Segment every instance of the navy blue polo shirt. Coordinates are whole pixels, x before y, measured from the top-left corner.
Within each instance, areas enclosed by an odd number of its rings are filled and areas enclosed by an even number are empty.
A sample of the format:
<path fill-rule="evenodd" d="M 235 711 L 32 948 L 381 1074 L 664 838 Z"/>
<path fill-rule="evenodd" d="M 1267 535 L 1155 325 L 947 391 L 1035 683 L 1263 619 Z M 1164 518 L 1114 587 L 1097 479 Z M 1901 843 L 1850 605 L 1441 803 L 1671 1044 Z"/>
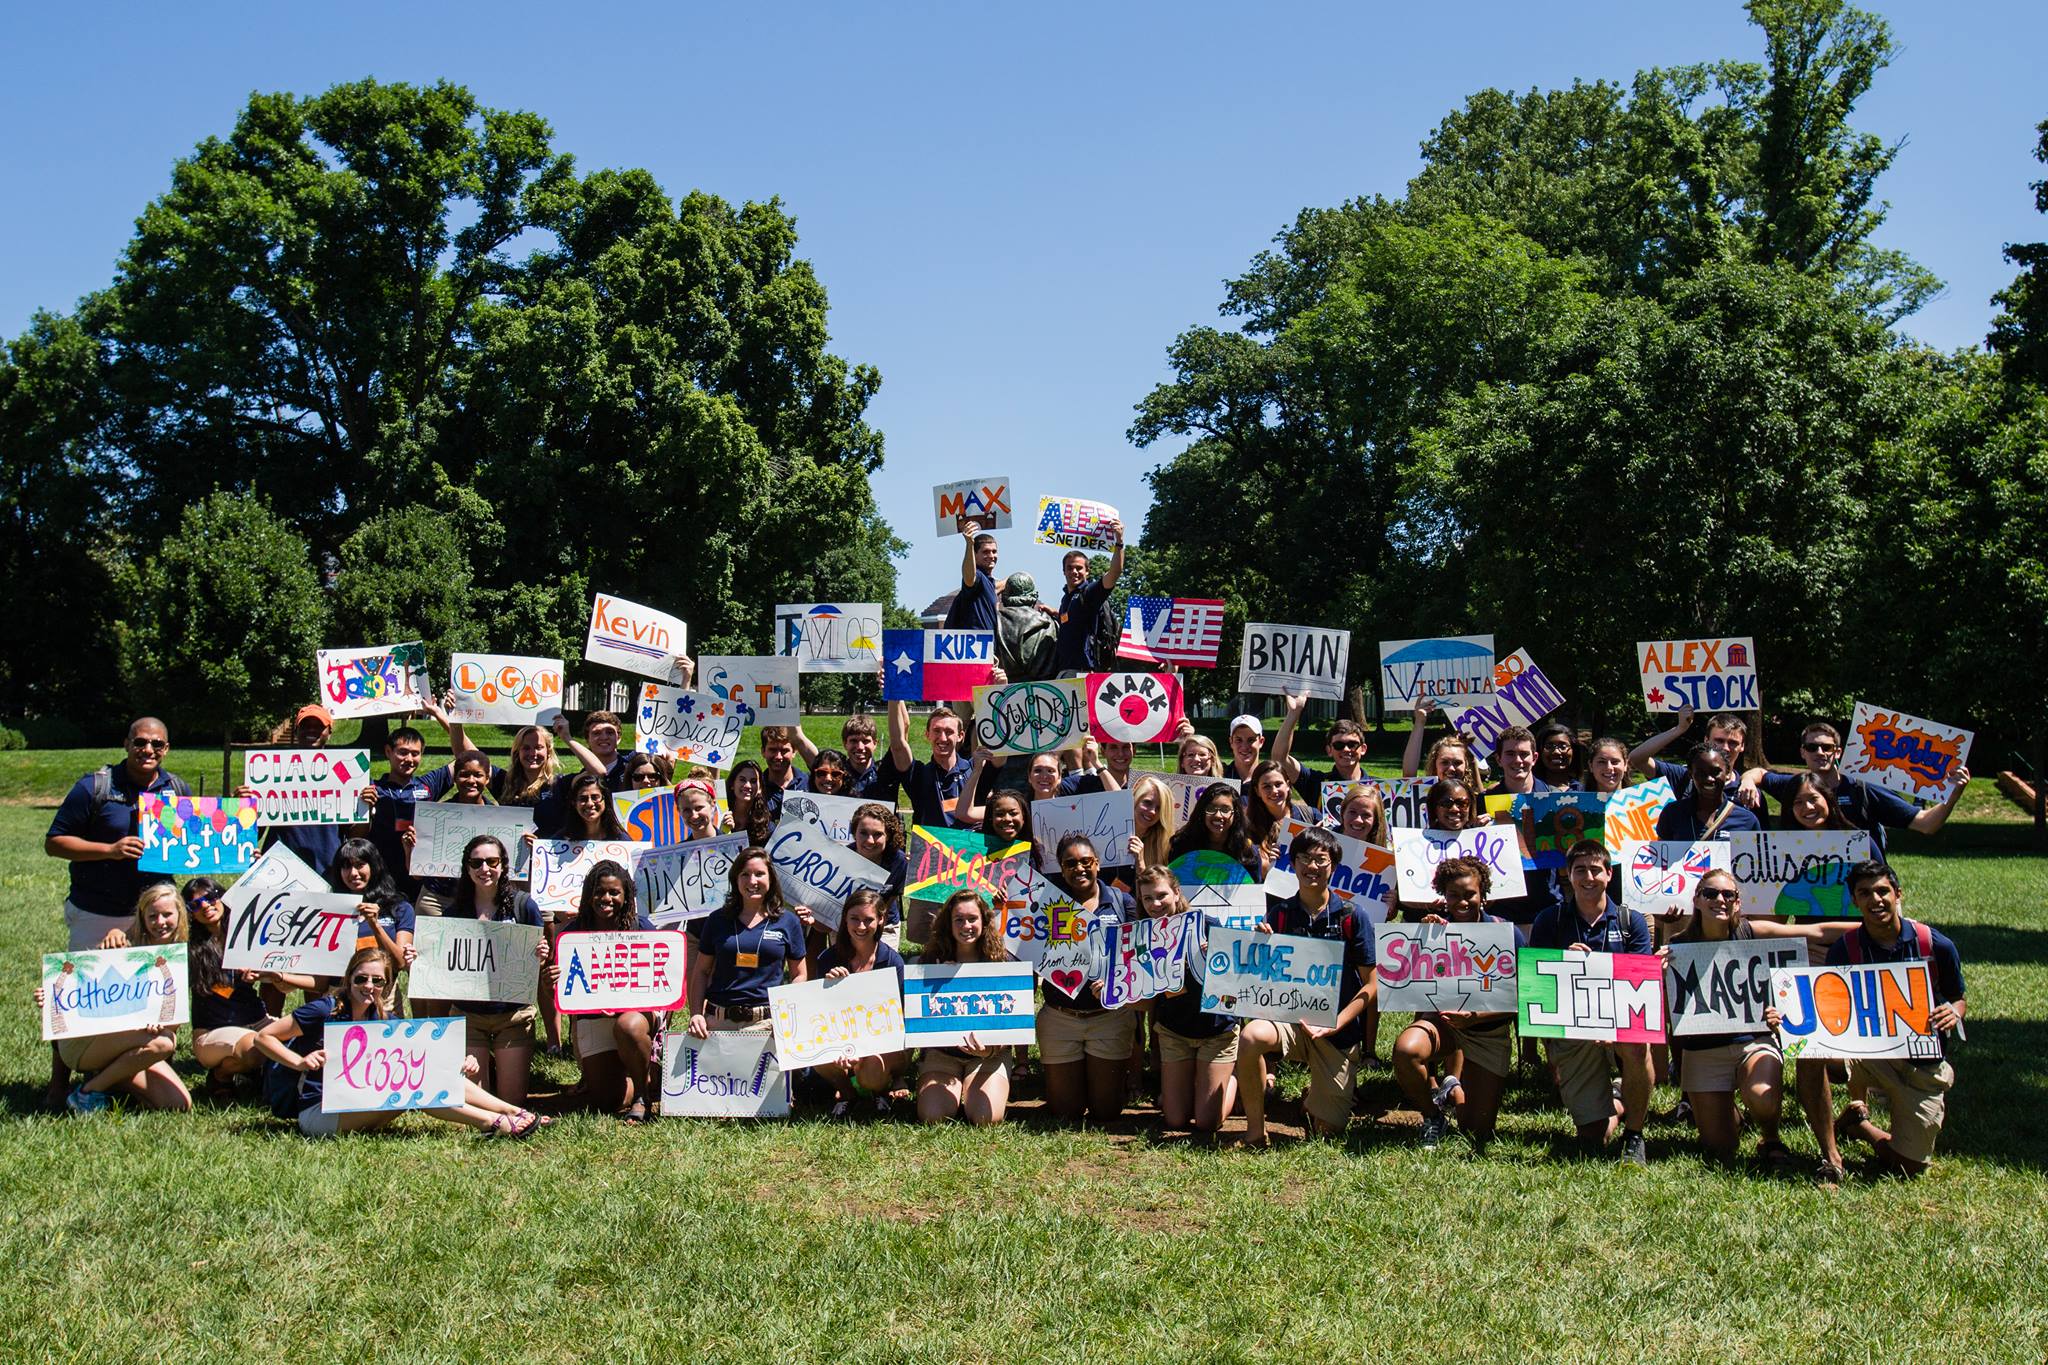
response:
<path fill-rule="evenodd" d="M 949 606 L 943 628 L 951 630 L 995 630 L 997 621 L 997 592 L 995 583 L 991 576 L 977 568 L 973 587 L 963 586 Z"/>
<path fill-rule="evenodd" d="M 1656 835 L 1659 840 L 1680 841 L 1695 841 L 1708 837 L 1702 832 L 1712 816 L 1702 819 L 1698 814 L 1693 800 L 1690 795 L 1683 799 L 1675 799 L 1659 813 L 1656 823 Z M 1725 838 L 1729 833 L 1761 830 L 1761 824 L 1754 812 L 1729 800 L 1723 807 L 1725 813 L 1712 838 Z"/>
<path fill-rule="evenodd" d="M 1873 858 L 1883 861 L 1886 850 L 1886 829 L 1908 827 L 1919 808 L 1898 794 L 1858 778 L 1840 778 L 1835 797 L 1836 806 L 1851 825 L 1868 832 Z M 1779 802 L 1790 829 L 1789 807 L 1803 773 L 1767 773 L 1758 783 L 1764 794 Z"/>
<path fill-rule="evenodd" d="M 303 861 L 315 872 L 324 877 L 328 874 L 345 838 L 344 829 L 338 824 L 284 826 L 272 829 L 264 845 L 282 844 Z"/>
<path fill-rule="evenodd" d="M 1340 777 L 1334 770 L 1324 772 L 1306 764 L 1302 764 L 1293 787 L 1304 802 L 1318 810 L 1322 809 L 1325 784 L 1335 784 L 1347 790 L 1352 785 L 1371 781 L 1362 765 L 1351 779 Z"/>
<path fill-rule="evenodd" d="M 378 849 L 399 888 L 415 896 L 420 882 L 406 874 L 409 856 L 399 834 L 412 826 L 416 804 L 421 801 L 437 801 L 451 788 L 453 779 L 452 763 L 430 771 L 417 771 L 410 779 L 398 780 L 388 771 L 373 782 L 379 794 L 371 816 L 368 838 Z"/>
<path fill-rule="evenodd" d="M 897 789 L 893 778 L 885 778 L 883 764 L 879 761 L 871 763 L 861 771 L 849 774 L 848 794 L 857 797 L 871 797 L 886 804 L 895 799 Z"/>
<path fill-rule="evenodd" d="M 1349 910 L 1333 895 L 1320 912 L 1310 914 L 1297 894 L 1284 897 L 1268 896 L 1267 921 L 1275 933 L 1317 939 L 1343 939 L 1344 947 L 1338 1006 L 1340 1013 L 1360 991 L 1360 979 L 1365 969 L 1376 966 L 1375 934 L 1368 916 Z M 1363 1039 L 1365 1019 L 1363 1011 L 1355 1020 L 1328 1036 L 1328 1043 L 1347 1050 Z"/>
<path fill-rule="evenodd" d="M 1949 937 L 1929 927 L 1932 955 L 1929 962 L 1936 1005 L 1966 998 L 1958 951 Z M 1913 921 L 1902 916 L 1900 936 L 1892 947 L 1886 949 L 1859 925 L 1849 932 L 1860 936 L 1863 964 L 1923 961 Z M 1848 966 L 1852 962 L 1847 945 L 1849 935 L 1845 934 L 1828 948 L 1825 960 L 1827 966 Z"/>
<path fill-rule="evenodd" d="M 736 910 L 727 906 L 694 923 L 687 930 L 698 952 L 708 954 L 714 962 L 707 992 L 708 1002 L 724 1008 L 758 1008 L 767 1006 L 769 989 L 783 985 L 789 966 L 806 958 L 804 926 L 794 912 L 786 909 L 745 929 L 739 928 Z"/>
<path fill-rule="evenodd" d="M 1055 650 L 1055 670 L 1062 672 L 1089 672 L 1097 666 L 1094 657 L 1094 629 L 1101 609 L 1110 596 L 1109 590 L 1098 577 L 1084 581 L 1079 587 L 1064 590 L 1059 608 Z"/>
<path fill-rule="evenodd" d="M 764 769 L 762 780 L 762 786 L 767 810 L 771 822 L 780 821 L 783 795 L 787 791 L 809 791 L 808 775 L 801 769 L 792 764 L 786 781 L 779 785 L 767 777 Z"/>
<path fill-rule="evenodd" d="M 47 832 L 47 837 L 71 836 L 97 843 L 111 843 L 139 833 L 138 797 L 144 793 L 174 795 L 174 776 L 161 767 L 146 789 L 135 784 L 124 762 L 111 765 L 110 799 L 95 812 L 92 801 L 94 775 L 89 773 L 76 781 L 63 799 Z M 142 889 L 169 878 L 164 874 L 140 872 L 138 859 L 70 861 L 68 900 L 84 912 L 109 917 L 133 916 Z"/>
<path fill-rule="evenodd" d="M 895 790 L 907 788 L 913 813 L 913 823 L 932 827 L 955 826 L 959 823 L 953 818 L 953 805 L 965 784 L 972 763 L 956 754 L 956 760 L 950 768 L 941 768 L 932 759 L 914 759 L 908 771 L 897 769 L 892 761 L 883 766 Z"/>
<path fill-rule="evenodd" d="M 898 950 L 886 942 L 877 942 L 874 958 L 869 970 L 895 970 L 900 988 L 905 960 Z M 849 959 L 836 942 L 819 955 L 815 965 L 815 978 L 822 979 L 833 970 L 840 967 L 848 967 L 851 971 Z"/>
<path fill-rule="evenodd" d="M 1574 944 L 1582 944 L 1592 951 L 1613 954 L 1647 954 L 1653 951 L 1651 933 L 1647 920 L 1639 912 L 1625 909 L 1609 901 L 1601 915 L 1589 924 L 1580 916 L 1573 902 L 1560 903 L 1542 911 L 1528 928 L 1528 945 L 1534 948 L 1565 949 Z"/>
<path fill-rule="evenodd" d="M 1062 777 L 1057 789 L 1057 795 L 1063 797 L 1102 793 L 1107 790 L 1100 775 L 1095 772 L 1079 769 Z"/>

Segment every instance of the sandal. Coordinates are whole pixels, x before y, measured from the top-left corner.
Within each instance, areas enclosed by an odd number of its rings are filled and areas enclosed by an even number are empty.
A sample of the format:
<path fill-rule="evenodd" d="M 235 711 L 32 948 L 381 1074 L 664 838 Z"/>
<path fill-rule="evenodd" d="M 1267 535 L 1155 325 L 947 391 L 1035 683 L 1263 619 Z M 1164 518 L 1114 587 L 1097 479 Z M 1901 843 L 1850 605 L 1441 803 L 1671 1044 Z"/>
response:
<path fill-rule="evenodd" d="M 645 1101 L 641 1099 L 636 1099 L 623 1110 L 618 1113 L 617 1117 L 624 1123 L 637 1126 L 646 1122 L 647 1118 L 647 1107 Z"/>
<path fill-rule="evenodd" d="M 1756 1161 L 1778 1168 L 1790 1166 L 1796 1161 L 1795 1154 L 1781 1140 L 1774 1140 L 1760 1143 L 1756 1152 Z"/>
<path fill-rule="evenodd" d="M 1816 1167 L 1813 1178 L 1817 1184 L 1823 1185 L 1840 1186 L 1846 1182 L 1847 1174 L 1842 1166 L 1822 1160 Z"/>
<path fill-rule="evenodd" d="M 485 1138 L 501 1138 L 522 1139 L 530 1137 L 539 1129 L 543 1121 L 540 1116 L 521 1108 L 510 1114 L 496 1115 L 484 1133 Z"/>

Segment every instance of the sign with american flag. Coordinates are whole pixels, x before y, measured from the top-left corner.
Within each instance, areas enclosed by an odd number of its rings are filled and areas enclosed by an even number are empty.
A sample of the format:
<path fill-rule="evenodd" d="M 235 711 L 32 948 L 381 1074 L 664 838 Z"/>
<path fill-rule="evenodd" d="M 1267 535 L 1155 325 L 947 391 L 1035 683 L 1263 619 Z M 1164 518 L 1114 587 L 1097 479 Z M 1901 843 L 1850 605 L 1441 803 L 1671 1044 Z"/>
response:
<path fill-rule="evenodd" d="M 1219 599 L 1189 599 L 1134 595 L 1127 600 L 1127 616 L 1117 651 L 1122 658 L 1200 668 L 1216 668 L 1224 621 L 1224 602 Z"/>

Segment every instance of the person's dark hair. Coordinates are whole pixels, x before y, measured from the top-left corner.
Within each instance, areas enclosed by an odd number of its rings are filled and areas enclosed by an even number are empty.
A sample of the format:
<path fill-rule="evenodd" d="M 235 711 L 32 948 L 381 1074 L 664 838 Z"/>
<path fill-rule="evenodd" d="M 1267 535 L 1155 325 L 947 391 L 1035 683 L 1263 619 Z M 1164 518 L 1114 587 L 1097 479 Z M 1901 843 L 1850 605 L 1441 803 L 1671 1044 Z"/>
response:
<path fill-rule="evenodd" d="M 817 791 L 817 775 L 823 770 L 837 770 L 844 782 L 851 783 L 850 761 L 844 752 L 835 748 L 823 748 L 818 750 L 809 766 L 810 790 Z"/>
<path fill-rule="evenodd" d="M 1483 821 L 1484 809 L 1474 788 L 1463 780 L 1452 778 L 1442 778 L 1433 781 L 1424 796 L 1425 820 L 1431 828 L 1439 828 L 1436 819 L 1439 807 L 1447 804 L 1455 798 L 1462 796 L 1467 804 L 1467 827 Z"/>
<path fill-rule="evenodd" d="M 1466 856 L 1460 856 L 1447 859 L 1437 865 L 1432 877 L 1432 886 L 1439 894 L 1443 893 L 1450 882 L 1466 876 L 1475 876 L 1483 898 L 1491 894 L 1492 876 L 1489 865 L 1482 859 Z"/>
<path fill-rule="evenodd" d="M 1086 552 L 1078 549 L 1070 549 L 1061 557 L 1061 567 L 1063 572 L 1071 561 L 1077 558 L 1081 560 L 1085 566 L 1088 562 L 1089 557 Z"/>
<path fill-rule="evenodd" d="M 1868 859 L 1851 866 L 1846 877 L 1846 886 L 1852 897 L 1859 886 L 1871 882 L 1881 880 L 1888 881 L 1896 891 L 1903 891 L 1902 883 L 1896 870 L 1882 859 Z"/>
<path fill-rule="evenodd" d="M 1852 830 L 1857 828 L 1848 821 L 1836 799 L 1837 776 L 1833 772 L 1823 773 L 1806 771 L 1799 774 L 1794 788 L 1782 803 L 1784 828 L 1794 830 L 1803 828 L 1792 813 L 1800 797 L 1810 789 L 1823 797 L 1828 816 L 1819 828 L 1830 830 Z"/>
<path fill-rule="evenodd" d="M 1062 863 L 1068 850 L 1075 847 L 1085 847 L 1090 853 L 1099 854 L 1092 839 L 1086 834 L 1079 831 L 1074 831 L 1065 835 L 1058 841 L 1055 851 L 1055 861 Z"/>
<path fill-rule="evenodd" d="M 1340 717 L 1332 722 L 1325 737 L 1326 744 L 1331 740 L 1349 736 L 1358 739 L 1363 744 L 1367 738 L 1365 730 L 1358 722 L 1347 717 Z"/>
<path fill-rule="evenodd" d="M 459 865 L 453 917 L 481 918 L 475 902 L 475 885 L 470 875 L 469 860 L 481 845 L 495 846 L 505 863 L 494 895 L 493 918 L 506 918 L 515 903 L 510 853 L 501 839 L 491 834 L 479 834 L 468 841 L 464 848 Z"/>
<path fill-rule="evenodd" d="M 904 850 L 904 835 L 901 817 L 893 805 L 877 802 L 870 802 L 856 809 L 849 827 L 850 829 L 869 819 L 880 820 L 887 834 L 886 853 L 893 854 Z"/>
<path fill-rule="evenodd" d="M 188 909 L 198 900 L 210 895 L 217 897 L 223 894 L 226 888 L 219 882 L 209 877 L 199 876 L 186 881 L 180 891 Z"/>
<path fill-rule="evenodd" d="M 842 743 L 849 742 L 855 735 L 870 738 L 877 738 L 877 728 L 872 718 L 866 715 L 852 715 L 842 725 Z"/>
<path fill-rule="evenodd" d="M 859 888 L 848 895 L 842 906 L 840 925 L 834 936 L 833 943 L 841 958 L 849 958 L 853 950 L 853 940 L 848 928 L 851 912 L 858 906 L 873 906 L 878 916 L 877 940 L 887 927 L 886 907 L 881 892 L 868 888 Z"/>
<path fill-rule="evenodd" d="M 1258 787 L 1267 773 L 1280 773 L 1284 782 L 1284 773 L 1279 764 L 1268 757 L 1256 764 L 1244 785 L 1244 806 L 1248 838 L 1256 845 L 1263 845 L 1271 835 L 1276 825 L 1291 814 L 1291 787 L 1283 796 L 1283 811 L 1277 815 L 1267 810 L 1264 798 L 1258 794 Z"/>
<path fill-rule="evenodd" d="M 996 536 L 989 532 L 979 532 L 973 538 L 973 546 L 977 551 L 984 544 L 992 544 L 996 542 Z"/>
<path fill-rule="evenodd" d="M 1319 850 L 1329 857 L 1333 867 L 1342 860 L 1342 845 L 1334 834 L 1322 826 L 1311 825 L 1295 836 L 1290 845 L 1290 856 L 1297 859 L 1303 850 Z"/>
<path fill-rule="evenodd" d="M 985 832 L 989 827 L 991 815 L 995 806 L 1000 802 L 1017 806 L 1021 820 L 1019 831 L 1020 838 L 1032 838 L 1032 822 L 1030 818 L 1029 803 L 1021 793 L 1014 790 L 1004 789 L 991 794 L 984 806 L 982 827 Z"/>
<path fill-rule="evenodd" d="M 449 766 L 451 778 L 458 775 L 467 768 L 482 768 L 488 778 L 491 766 L 488 756 L 478 750 L 468 750 L 455 756 Z M 445 802 L 456 803 L 459 789 L 451 782 L 445 795 L 440 799 Z M 491 794 L 487 785 L 481 794 L 483 804 L 496 804 L 495 798 Z"/>
<path fill-rule="evenodd" d="M 1582 839 L 1571 846 L 1566 855 L 1566 866 L 1567 870 L 1583 859 L 1596 858 L 1604 865 L 1612 866 L 1611 853 L 1602 841 L 1591 839 Z"/>
<path fill-rule="evenodd" d="M 1688 751 L 1687 760 L 1688 769 L 1692 768 L 1702 760 L 1711 758 L 1717 760 L 1732 771 L 1734 767 L 1734 758 L 1726 749 L 1709 741 L 1702 741 L 1693 745 Z"/>
<path fill-rule="evenodd" d="M 197 918 L 190 915 L 190 907 L 197 900 L 208 895 L 219 896 L 225 891 L 219 882 L 204 876 L 188 880 L 181 890 L 188 912 L 187 960 L 190 989 L 196 993 L 213 991 L 218 987 L 234 988 L 240 974 L 222 969 L 221 962 L 228 923 L 225 911 L 220 922 L 221 933 L 218 937 Z"/>
<path fill-rule="evenodd" d="M 606 710 L 590 712 L 584 719 L 583 727 L 586 737 L 593 727 L 603 724 L 608 724 L 623 731 L 623 723 L 618 715 Z"/>
<path fill-rule="evenodd" d="M 1205 788 L 1197 798 L 1188 818 L 1176 832 L 1168 848 L 1168 862 L 1174 861 L 1187 854 L 1212 849 L 1207 828 L 1207 817 L 1210 807 L 1221 800 L 1231 802 L 1233 818 L 1231 826 L 1225 833 L 1221 846 L 1214 849 L 1248 866 L 1256 858 L 1256 850 L 1248 835 L 1245 802 L 1238 789 L 1226 783 L 1216 782 Z"/>
<path fill-rule="evenodd" d="M 998 962 L 1010 960 L 996 916 L 980 893 L 970 889 L 962 889 L 951 894 L 936 915 L 919 954 L 919 963 L 932 964 L 962 961 L 958 956 L 953 924 L 958 906 L 969 903 L 979 905 L 983 917 L 983 931 L 977 943 L 980 955 L 975 961 Z"/>
<path fill-rule="evenodd" d="M 743 909 L 743 898 L 739 888 L 740 876 L 748 863 L 758 860 L 767 866 L 769 874 L 763 905 L 765 919 L 775 919 L 785 908 L 778 882 L 773 871 L 773 862 L 766 848 L 758 845 L 751 845 L 735 855 L 728 874 L 728 895 L 723 910 L 736 917 Z"/>
<path fill-rule="evenodd" d="M 737 762 L 727 776 L 725 785 L 728 807 L 735 821 L 735 832 L 746 835 L 753 845 L 766 845 L 772 831 L 772 824 L 768 815 L 767 785 L 763 768 L 757 761 L 749 759 Z M 740 806 L 737 790 L 738 778 L 743 771 L 751 771 L 755 778 L 758 796 L 746 813 L 747 822 L 744 828 L 738 826 Z"/>
<path fill-rule="evenodd" d="M 637 889 L 632 874 L 619 862 L 609 859 L 599 861 L 589 869 L 579 895 L 575 927 L 582 930 L 633 931 L 637 926 Z M 618 879 L 623 887 L 624 902 L 617 912 L 617 918 L 606 924 L 599 921 L 594 901 L 597 883 L 607 877 Z"/>
<path fill-rule="evenodd" d="M 402 726 L 390 732 L 385 741 L 385 747 L 388 749 L 402 742 L 408 741 L 420 744 L 424 749 L 425 741 L 423 733 L 412 726 Z"/>
<path fill-rule="evenodd" d="M 1625 764 L 1630 750 L 1626 742 L 1611 736 L 1601 736 L 1585 747 L 1580 768 L 1580 779 L 1584 788 L 1589 791 L 1594 790 L 1592 764 L 1595 757 L 1604 750 L 1611 748 L 1618 751 Z M 1628 771 L 1624 768 L 1622 783 L 1626 785 Z"/>
<path fill-rule="evenodd" d="M 351 838 L 341 844 L 328 871 L 328 883 L 335 892 L 345 891 L 340 877 L 344 866 L 363 866 L 369 870 L 369 880 L 363 891 L 352 893 L 378 906 L 380 911 L 388 910 L 402 898 L 393 876 L 389 871 L 377 846 L 368 839 Z"/>
<path fill-rule="evenodd" d="M 608 840 L 623 840 L 627 837 L 625 828 L 619 817 L 604 775 L 588 771 L 579 773 L 570 781 L 564 806 L 562 828 L 564 838 L 581 839 L 588 837 L 577 809 L 578 798 L 583 793 L 595 787 L 603 797 L 600 818 L 601 838 Z"/>
<path fill-rule="evenodd" d="M 652 771 L 658 785 L 672 785 L 674 778 L 673 760 L 667 754 L 652 754 L 641 751 L 636 751 L 627 755 L 621 762 L 620 773 L 621 782 L 628 788 L 632 787 L 635 778 L 643 771 Z"/>

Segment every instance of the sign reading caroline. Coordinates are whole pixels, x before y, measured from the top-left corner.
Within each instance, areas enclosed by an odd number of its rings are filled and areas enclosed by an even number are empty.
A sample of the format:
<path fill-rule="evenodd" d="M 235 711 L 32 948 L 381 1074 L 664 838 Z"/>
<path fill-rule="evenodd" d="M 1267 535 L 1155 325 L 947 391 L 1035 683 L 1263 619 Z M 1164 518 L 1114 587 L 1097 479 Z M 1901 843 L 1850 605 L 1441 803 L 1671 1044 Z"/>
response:
<path fill-rule="evenodd" d="M 1009 477 L 982 477 L 962 480 L 935 486 L 933 490 L 936 532 L 942 538 L 963 532 L 971 521 L 982 531 L 1002 530 L 1012 526 L 1010 483 Z"/>
<path fill-rule="evenodd" d="M 721 770 L 733 767 L 744 729 L 754 722 L 754 712 L 745 702 L 726 700 L 707 692 L 691 692 L 650 683 L 641 686 L 634 748 L 648 754 L 667 753 L 677 764 L 700 764 Z"/>
<path fill-rule="evenodd" d="M 332 1113 L 439 1108 L 461 1103 L 466 1091 L 463 1073 L 467 1028 L 466 1018 L 459 1016 L 434 1018 L 365 1020 L 327 1023 L 324 1034 L 325 1062 L 322 1073 L 322 1112 Z"/>
<path fill-rule="evenodd" d="M 1845 1059 L 1898 1057 L 1932 1061 L 1942 1057 L 1942 1043 L 1930 1022 L 1933 1005 L 1931 977 L 1925 961 L 1825 967 L 1778 967 L 1771 974 L 1776 1006 L 1781 1014 L 1780 1033 L 1786 1058 Z"/>
<path fill-rule="evenodd" d="M 1171 740 L 1183 715 L 1182 688 L 1178 678 L 1170 674 L 1125 671 L 1087 675 L 1090 733 L 1101 742 L 1156 743 Z"/>
<path fill-rule="evenodd" d="M 560 969 L 556 981 L 556 1006 L 562 1014 L 597 1014 L 636 1010 L 661 1012 L 679 1007 L 685 999 L 685 937 L 678 931 L 571 931 L 558 935 L 554 953 Z"/>
<path fill-rule="evenodd" d="M 975 746 L 995 754 L 1020 755 L 1052 752 L 1078 744 L 1086 733 L 1085 681 L 1077 678 L 1016 682 L 974 689 L 974 729 Z"/>
<path fill-rule="evenodd" d="M 154 946 L 138 945 L 128 948 L 44 955 L 42 961 L 43 1012 L 42 1037 L 45 1041 L 188 1023 L 190 999 L 187 987 L 187 946 L 178 943 Z"/>
<path fill-rule="evenodd" d="M 248 870 L 254 862 L 258 840 L 256 800 L 238 797 L 212 798 L 145 793 L 138 795 L 138 831 L 145 847 L 138 864 L 139 870 L 179 874 L 237 874 Z"/>
<path fill-rule="evenodd" d="M 423 642 L 416 641 L 356 649 L 319 650 L 316 659 L 316 686 L 324 704 L 336 719 L 387 714 L 403 714 L 419 709 L 422 698 L 430 693 Z"/>
<path fill-rule="evenodd" d="M 1495 691 L 1495 655 L 1493 635 L 1380 641 L 1382 711 L 1409 710 L 1421 706 L 1461 709 Z"/>
<path fill-rule="evenodd" d="M 687 627 L 683 621 L 660 611 L 608 594 L 595 593 L 584 653 L 585 663 L 603 665 L 668 683 L 680 681 L 680 662 L 687 654 Z"/>
<path fill-rule="evenodd" d="M 1048 496 L 1040 499 L 1035 543 L 1082 550 L 1114 550 L 1119 542 L 1117 535 L 1105 528 L 1107 523 L 1120 522 L 1118 511 L 1110 505 L 1086 499 Z"/>
<path fill-rule="evenodd" d="M 1664 1041 L 1663 964 L 1655 955 L 1593 953 L 1523 947 L 1517 955 L 1519 1030 L 1525 1037 L 1549 1037 L 1589 1041 L 1658 1043 Z"/>
<path fill-rule="evenodd" d="M 1238 686 L 1239 692 L 1278 695 L 1305 693 L 1310 697 L 1342 700 L 1348 661 L 1350 631 L 1248 621 L 1244 631 Z"/>
<path fill-rule="evenodd" d="M 449 710 L 450 720 L 467 723 L 487 723 L 513 726 L 534 725 L 549 726 L 562 713 L 563 661 L 553 658 L 456 652 L 451 658 L 450 680 L 453 700 Z"/>
<path fill-rule="evenodd" d="M 1959 770 L 1965 766 L 1974 733 L 1893 710 L 1881 710 L 1861 700 L 1855 706 L 1840 762 L 1841 774 L 1856 777 L 1921 802 L 1939 803 L 1947 800 L 1957 785 Z"/>
<path fill-rule="evenodd" d="M 878 603 L 807 603 L 776 606 L 776 654 L 798 659 L 800 673 L 872 673 L 881 661 L 882 610 Z"/>
<path fill-rule="evenodd" d="M 264 827 L 353 823 L 367 819 L 367 810 L 360 791 L 370 783 L 370 752 L 365 749 L 294 748 L 249 750 L 245 756 L 244 781 L 255 793 L 257 825 Z"/>
<path fill-rule="evenodd" d="M 804 1067 L 835 1058 L 879 1055 L 903 1051 L 906 1046 L 902 995 L 895 972 L 886 970 L 857 973 L 835 981 L 819 980 L 769 988 L 768 996 L 777 1057 L 786 1070 Z"/>
<path fill-rule="evenodd" d="M 1640 642 L 1635 646 L 1643 694 L 1650 712 L 1676 712 L 1689 705 L 1699 712 L 1756 710 L 1761 706 L 1752 637 L 1717 637 L 1708 639 Z"/>
<path fill-rule="evenodd" d="M 811 822 L 784 822 L 776 828 L 768 846 L 772 870 L 784 901 L 810 909 L 819 924 L 831 932 L 838 929 L 845 900 L 858 888 L 886 892 L 890 876 L 886 871 L 855 852 L 834 842 L 822 827 Z"/>

